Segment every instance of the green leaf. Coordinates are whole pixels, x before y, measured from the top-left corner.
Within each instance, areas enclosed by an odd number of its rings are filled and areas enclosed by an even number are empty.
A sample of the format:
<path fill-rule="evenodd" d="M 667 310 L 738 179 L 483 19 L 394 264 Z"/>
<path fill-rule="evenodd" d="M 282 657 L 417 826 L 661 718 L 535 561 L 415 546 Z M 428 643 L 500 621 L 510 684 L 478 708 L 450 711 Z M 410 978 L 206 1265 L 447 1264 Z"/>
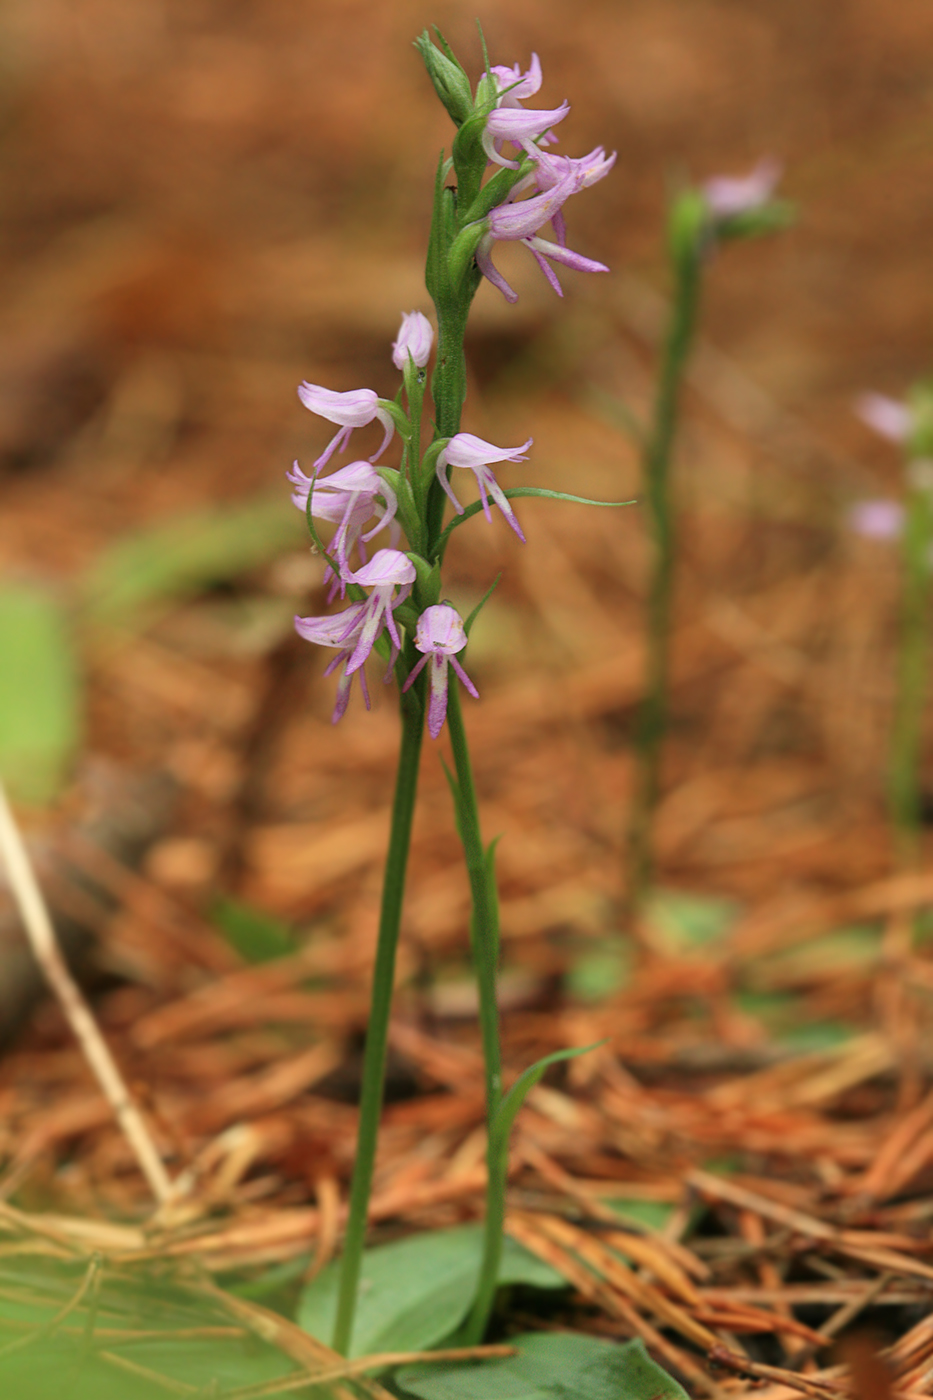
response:
<path fill-rule="evenodd" d="M 249 963 L 258 963 L 268 961 L 295 951 L 295 937 L 288 925 L 266 913 L 238 900 L 222 897 L 215 901 L 212 911 L 213 921 L 238 953 Z"/>
<path fill-rule="evenodd" d="M 390 1350 L 420 1350 L 430 1348 L 451 1334 L 464 1320 L 476 1290 L 482 1254 L 482 1226 L 472 1224 L 422 1234 L 365 1251 L 350 1357 Z M 317 1338 L 330 1339 L 334 1325 L 340 1266 L 336 1261 L 315 1278 L 302 1295 L 298 1311 L 298 1324 Z M 524 1284 L 543 1289 L 566 1288 L 564 1277 L 506 1236 L 499 1275 L 500 1284 Z"/>
<path fill-rule="evenodd" d="M 802 1054 L 835 1049 L 850 1040 L 859 1033 L 856 1027 L 839 1021 L 826 1020 L 800 1024 L 786 1029 L 773 1037 L 777 1043 Z"/>
<path fill-rule="evenodd" d="M 299 513 L 283 498 L 264 496 L 234 507 L 184 515 L 123 540 L 103 552 L 86 575 L 82 590 L 84 606 L 91 621 L 125 626 L 136 621 L 141 613 L 146 621 L 166 602 L 194 594 L 215 583 L 228 581 L 270 561 L 286 547 L 299 545 L 304 537 Z"/>
<path fill-rule="evenodd" d="M 469 638 L 472 627 L 480 613 L 498 585 L 502 576 L 501 570 L 497 575 L 493 582 L 476 605 L 469 614 L 464 623 L 464 630 Z"/>
<path fill-rule="evenodd" d="M 607 1198 L 603 1200 L 613 1211 L 618 1213 L 622 1221 L 632 1223 L 659 1231 L 666 1226 L 675 1208 L 673 1203 L 632 1198 Z"/>
<path fill-rule="evenodd" d="M 604 999 L 625 986 L 630 979 L 633 962 L 633 954 L 630 942 L 619 937 L 608 937 L 580 953 L 571 964 L 563 983 L 570 995 L 585 1001 L 597 1002 Z"/>
<path fill-rule="evenodd" d="M 583 1047 L 573 1047 L 554 1052 L 541 1058 L 522 1073 L 499 1104 L 490 1126 L 490 1170 L 500 1170 L 504 1182 L 506 1178 L 509 1138 L 513 1123 L 530 1090 L 537 1084 L 551 1065 L 575 1058 L 606 1043 L 602 1040 Z"/>
<path fill-rule="evenodd" d="M 165 1400 L 165 1395 L 223 1395 L 240 1386 L 263 1384 L 297 1372 L 294 1363 L 276 1348 L 245 1332 L 222 1304 L 192 1287 L 178 1287 L 140 1268 L 115 1267 L 98 1261 L 53 1259 L 28 1256 L 6 1256 L 0 1263 L 0 1395 L 21 1400 Z"/>
<path fill-rule="evenodd" d="M 520 487 L 507 489 L 502 493 L 509 500 L 525 497 L 536 497 L 598 507 L 618 508 L 638 504 L 635 499 L 623 501 L 606 501 L 580 497 L 566 493 L 543 488 Z M 472 503 L 452 519 L 438 538 L 435 552 L 442 553 L 451 532 L 481 511 L 483 507 L 481 500 Z"/>
<path fill-rule="evenodd" d="M 51 594 L 40 588 L 23 584 L 4 587 L 0 592 L 0 772 L 15 798 L 38 805 L 53 799 L 63 781 L 77 745 L 82 725 L 83 693 L 72 639 L 73 629 L 63 608 Z"/>
<path fill-rule="evenodd" d="M 646 906 L 647 917 L 661 930 L 673 953 L 701 947 L 723 937 L 738 916 L 738 906 L 731 900 L 660 890 L 650 896 Z"/>
<path fill-rule="evenodd" d="M 520 1352 L 514 1357 L 455 1366 L 424 1364 L 403 1367 L 395 1377 L 402 1388 L 424 1400 L 686 1400 L 686 1391 L 650 1357 L 640 1339 L 621 1345 L 595 1337 L 570 1333 L 531 1333 L 508 1339 Z"/>

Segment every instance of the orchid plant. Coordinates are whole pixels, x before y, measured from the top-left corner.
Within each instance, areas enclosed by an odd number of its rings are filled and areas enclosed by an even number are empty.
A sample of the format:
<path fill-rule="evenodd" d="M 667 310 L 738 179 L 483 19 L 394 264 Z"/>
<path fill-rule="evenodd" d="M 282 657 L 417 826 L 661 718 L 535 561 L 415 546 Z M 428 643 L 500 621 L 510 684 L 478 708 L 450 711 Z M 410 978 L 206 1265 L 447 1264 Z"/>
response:
<path fill-rule="evenodd" d="M 663 743 L 668 724 L 671 615 L 676 553 L 676 524 L 671 477 L 683 386 L 697 327 L 704 273 L 715 252 L 726 242 L 770 232 L 786 225 L 791 217 L 790 205 L 773 197 L 781 168 L 772 160 L 762 160 L 747 176 L 716 176 L 700 186 L 681 191 L 671 203 L 668 216 L 668 255 L 674 288 L 651 423 L 643 428 L 626 409 L 625 422 L 634 428 L 641 453 L 644 497 L 654 548 L 646 605 L 646 665 L 644 694 L 635 725 L 635 788 L 629 821 L 627 899 L 628 909 L 637 916 L 653 874 L 653 820 L 660 793 L 660 771 Z"/>
<path fill-rule="evenodd" d="M 904 458 L 906 492 L 903 504 L 893 500 L 872 500 L 856 503 L 849 516 L 852 529 L 870 539 L 901 539 L 902 581 L 896 691 L 888 770 L 888 803 L 900 859 L 907 866 L 917 861 L 922 812 L 920 776 L 924 708 L 928 687 L 930 610 L 933 587 L 933 391 L 929 384 L 919 384 L 905 404 L 875 393 L 863 395 L 856 406 L 861 417 L 874 431 L 900 448 Z"/>
<path fill-rule="evenodd" d="M 558 295 L 563 291 L 553 266 L 590 273 L 606 272 L 605 265 L 567 247 L 564 210 L 569 198 L 609 174 L 616 157 L 599 148 L 579 159 L 556 154 L 554 128 L 567 116 L 570 104 L 539 111 L 527 105 L 543 83 L 537 55 L 527 70 L 487 64 L 475 90 L 445 40 L 436 45 L 426 31 L 416 42 L 434 87 L 456 126 L 451 158 L 440 157 L 425 281 L 436 312 L 437 342 L 431 389 L 433 427 L 426 432 L 427 367 L 435 344 L 431 323 L 420 309 L 403 315 L 391 357 L 403 380 L 395 400 L 382 399 L 368 387 L 341 393 L 306 382 L 297 391 L 305 407 L 338 429 L 306 474 L 296 462 L 289 476 L 294 504 L 305 513 L 314 544 L 326 558 L 329 601 L 344 600 L 340 612 L 295 619 L 300 636 L 336 652 L 325 673 L 339 672 L 333 718 L 338 722 L 348 707 L 354 676 L 368 708 L 366 664 L 376 654 L 386 682 L 396 681 L 400 700 L 401 738 L 364 1061 L 359 1126 L 333 1343 L 343 1353 L 351 1344 L 380 1118 L 395 961 L 424 726 L 435 741 L 446 725 L 453 757 L 449 779 L 472 895 L 471 940 L 478 985 L 488 1124 L 488 1181 L 483 1256 L 476 1294 L 460 1340 L 471 1345 L 482 1338 L 493 1306 L 502 1247 L 508 1134 L 523 1097 L 554 1057 L 529 1068 L 503 1096 L 497 1003 L 498 911 L 493 844 L 484 844 L 460 698 L 460 686 L 476 699 L 479 694 L 461 659 L 482 603 L 465 618 L 445 595 L 442 565 L 451 532 L 481 512 L 490 523 L 493 503 L 522 542 L 526 537 L 511 502 L 519 496 L 541 496 L 580 502 L 581 498 L 533 487 L 504 487 L 498 473 L 526 461 L 532 438 L 514 448 L 496 445 L 460 428 L 466 389 L 464 335 L 472 299 L 484 277 L 512 303 L 517 295 L 492 262 L 498 241 L 523 242 Z M 354 430 L 375 424 L 384 434 L 376 453 L 320 475 L 336 455 L 348 451 Z M 474 476 L 480 500 L 464 507 L 459 498 L 467 472 Z M 401 444 L 400 464 L 391 467 L 383 458 L 397 436 Z M 333 527 L 326 549 L 317 531 Z M 370 556 L 368 548 L 378 534 L 385 540 Z"/>

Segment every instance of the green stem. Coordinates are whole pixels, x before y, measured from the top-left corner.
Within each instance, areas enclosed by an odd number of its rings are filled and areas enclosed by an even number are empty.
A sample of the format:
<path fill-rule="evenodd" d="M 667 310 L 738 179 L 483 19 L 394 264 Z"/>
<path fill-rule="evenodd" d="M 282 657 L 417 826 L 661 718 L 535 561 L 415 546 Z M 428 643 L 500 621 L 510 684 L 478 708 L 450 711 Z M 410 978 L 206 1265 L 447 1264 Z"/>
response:
<path fill-rule="evenodd" d="M 487 1155 L 488 1175 L 483 1254 L 476 1296 L 465 1326 L 463 1345 L 475 1345 L 482 1339 L 492 1308 L 498 1281 L 504 1225 L 506 1174 L 492 1134 L 492 1123 L 502 1099 L 501 1054 L 496 986 L 499 945 L 498 899 L 494 875 L 482 841 L 477 800 L 457 683 L 451 676 L 448 696 L 447 723 L 455 764 L 457 784 L 457 822 L 465 857 L 472 897 L 471 939 L 479 994 L 479 1016 L 484 1059 L 488 1132 Z"/>
<path fill-rule="evenodd" d="M 675 553 L 675 526 L 670 484 L 671 463 L 678 424 L 682 385 L 696 325 L 701 285 L 701 254 L 693 249 L 675 258 L 675 296 L 666 340 L 651 432 L 643 453 L 643 472 L 649 520 L 654 542 L 654 560 L 647 602 L 645 692 L 637 720 L 635 739 L 636 761 L 635 790 L 629 834 L 628 867 L 628 904 L 633 911 L 639 908 L 652 876 L 652 823 L 659 795 L 662 744 L 667 729 L 671 611 Z"/>
<path fill-rule="evenodd" d="M 908 498 L 903 545 L 904 586 L 902 595 L 896 702 L 893 722 L 889 776 L 889 802 L 901 863 L 908 866 L 916 863 L 919 852 L 921 809 L 920 766 L 929 656 L 929 626 L 931 583 L 930 550 L 933 539 L 933 501 L 925 484 L 913 485 Z"/>
<path fill-rule="evenodd" d="M 395 965 L 424 725 L 424 706 L 413 696 L 403 696 L 401 707 L 402 734 L 383 887 L 378 940 L 364 1058 L 357 1143 L 350 1198 L 349 1213 L 341 1265 L 337 1313 L 333 1342 L 334 1351 L 346 1355 L 350 1346 L 364 1246 L 380 1116 L 382 1108 L 386 1054 Z"/>
<path fill-rule="evenodd" d="M 432 396 L 435 407 L 437 437 L 454 437 L 460 430 L 460 421 L 466 393 L 464 338 L 472 295 L 470 290 L 461 302 L 448 306 L 436 302 L 438 322 L 438 344 L 436 364 L 432 378 Z M 424 485 L 427 499 L 427 536 L 429 548 L 433 547 L 441 532 L 447 498 L 434 474 Z"/>

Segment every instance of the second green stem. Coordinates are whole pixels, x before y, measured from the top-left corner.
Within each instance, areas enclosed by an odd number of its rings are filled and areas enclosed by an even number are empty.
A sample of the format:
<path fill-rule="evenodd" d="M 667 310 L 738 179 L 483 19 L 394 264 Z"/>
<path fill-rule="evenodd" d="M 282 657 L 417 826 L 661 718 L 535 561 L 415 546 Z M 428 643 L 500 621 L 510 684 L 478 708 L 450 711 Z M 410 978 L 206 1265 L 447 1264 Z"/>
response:
<path fill-rule="evenodd" d="M 650 525 L 654 541 L 654 560 L 647 603 L 645 692 L 636 723 L 636 771 L 628 854 L 628 906 L 634 913 L 639 909 L 653 874 L 652 827 L 660 789 L 660 768 L 663 740 L 667 729 L 671 616 L 675 553 L 675 525 L 670 483 L 670 472 L 679 414 L 681 388 L 697 319 L 701 281 L 701 253 L 693 249 L 676 257 L 674 301 L 666 340 L 652 427 L 643 452 L 643 474 Z"/>

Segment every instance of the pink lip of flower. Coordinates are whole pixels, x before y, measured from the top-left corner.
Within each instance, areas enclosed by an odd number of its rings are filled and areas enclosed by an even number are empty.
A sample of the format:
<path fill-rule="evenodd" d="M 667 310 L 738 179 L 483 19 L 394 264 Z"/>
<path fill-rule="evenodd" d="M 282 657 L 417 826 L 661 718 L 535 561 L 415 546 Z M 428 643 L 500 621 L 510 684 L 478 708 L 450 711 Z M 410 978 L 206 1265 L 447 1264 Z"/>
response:
<path fill-rule="evenodd" d="M 317 645 L 338 648 L 338 654 L 326 667 L 324 675 L 329 677 L 338 665 L 350 659 L 362 628 L 367 605 L 363 603 L 355 603 L 336 616 L 318 617 L 294 617 L 295 630 L 305 639 Z M 352 675 L 346 667 L 338 683 L 334 710 L 332 714 L 332 723 L 336 724 L 346 712 L 352 684 Z M 360 683 L 366 709 L 370 710 L 370 699 L 364 671 L 359 670 Z"/>
<path fill-rule="evenodd" d="M 378 449 L 369 459 L 372 463 L 382 454 L 393 436 L 394 424 L 390 415 L 382 408 L 375 392 L 366 388 L 344 392 L 332 391 L 320 386 L 304 382 L 298 387 L 298 395 L 303 405 L 312 412 L 339 426 L 339 430 L 314 464 L 316 469 L 324 466 L 336 450 L 344 450 L 354 428 L 365 426 L 374 421 L 379 421 L 384 429 L 384 438 Z"/>
<path fill-rule="evenodd" d="M 912 416 L 909 407 L 886 396 L 875 393 L 867 393 L 859 397 L 856 403 L 856 411 L 863 421 L 880 435 L 891 441 L 898 443 L 904 443 L 910 434 L 912 425 Z"/>
<path fill-rule="evenodd" d="M 446 469 L 447 465 L 471 469 L 476 477 L 483 509 L 487 521 L 492 521 L 488 496 L 497 504 L 511 527 L 524 543 L 525 538 L 508 498 L 504 495 L 489 464 L 496 462 L 518 462 L 527 460 L 526 449 L 531 446 L 533 439 L 514 449 L 500 448 L 469 433 L 461 433 L 454 436 L 438 456 L 436 467 L 437 478 L 458 514 L 464 514 L 464 509 L 456 497 L 447 478 Z"/>
<path fill-rule="evenodd" d="M 392 350 L 393 363 L 398 370 L 404 371 L 407 365 L 409 353 L 417 367 L 422 368 L 427 364 L 433 344 L 433 330 L 426 316 L 418 311 L 402 314 L 402 320 L 397 340 L 393 343 Z"/>
<path fill-rule="evenodd" d="M 385 624 L 394 648 L 389 665 L 390 671 L 401 646 L 393 612 L 409 595 L 416 576 L 415 567 L 404 553 L 391 549 L 379 549 L 371 561 L 355 572 L 347 571 L 344 575 L 345 581 L 373 587 L 373 592 L 363 606 L 362 625 L 356 638 L 356 644 L 346 667 L 346 674 L 351 675 L 362 666 L 371 651 Z M 397 586 L 400 591 L 393 598 L 393 591 Z"/>
<path fill-rule="evenodd" d="M 463 623 L 457 611 L 450 604 L 439 604 L 427 608 L 419 618 L 415 640 L 416 648 L 424 654 L 410 673 L 402 690 L 409 689 L 426 664 L 430 663 L 429 682 L 428 728 L 432 739 L 437 739 L 446 718 L 448 687 L 448 665 L 452 666 L 460 680 L 473 697 L 479 699 L 479 694 L 473 683 L 456 659 L 455 653 L 462 651 L 468 643 Z"/>
<path fill-rule="evenodd" d="M 711 215 L 714 220 L 724 220 L 757 210 L 771 199 L 781 174 L 781 164 L 771 159 L 764 159 L 747 176 L 739 177 L 717 176 L 705 182 L 702 188 Z"/>
<path fill-rule="evenodd" d="M 528 110 L 517 107 L 498 107 L 489 114 L 483 134 L 483 146 L 489 160 L 497 164 L 515 169 L 519 162 L 502 157 L 497 147 L 499 143 L 506 141 L 520 146 L 532 155 L 536 154 L 538 147 L 534 145 L 535 139 L 546 138 L 552 127 L 564 119 L 570 111 L 570 104 L 565 100 L 559 108 L 546 110 Z"/>
<path fill-rule="evenodd" d="M 499 98 L 498 109 L 515 107 L 521 102 L 533 96 L 539 91 L 542 84 L 542 73 L 540 61 L 536 53 L 532 53 L 529 69 L 523 73 L 517 63 L 512 68 L 502 65 L 492 65 L 491 71 L 500 90 L 511 88 Z"/>

